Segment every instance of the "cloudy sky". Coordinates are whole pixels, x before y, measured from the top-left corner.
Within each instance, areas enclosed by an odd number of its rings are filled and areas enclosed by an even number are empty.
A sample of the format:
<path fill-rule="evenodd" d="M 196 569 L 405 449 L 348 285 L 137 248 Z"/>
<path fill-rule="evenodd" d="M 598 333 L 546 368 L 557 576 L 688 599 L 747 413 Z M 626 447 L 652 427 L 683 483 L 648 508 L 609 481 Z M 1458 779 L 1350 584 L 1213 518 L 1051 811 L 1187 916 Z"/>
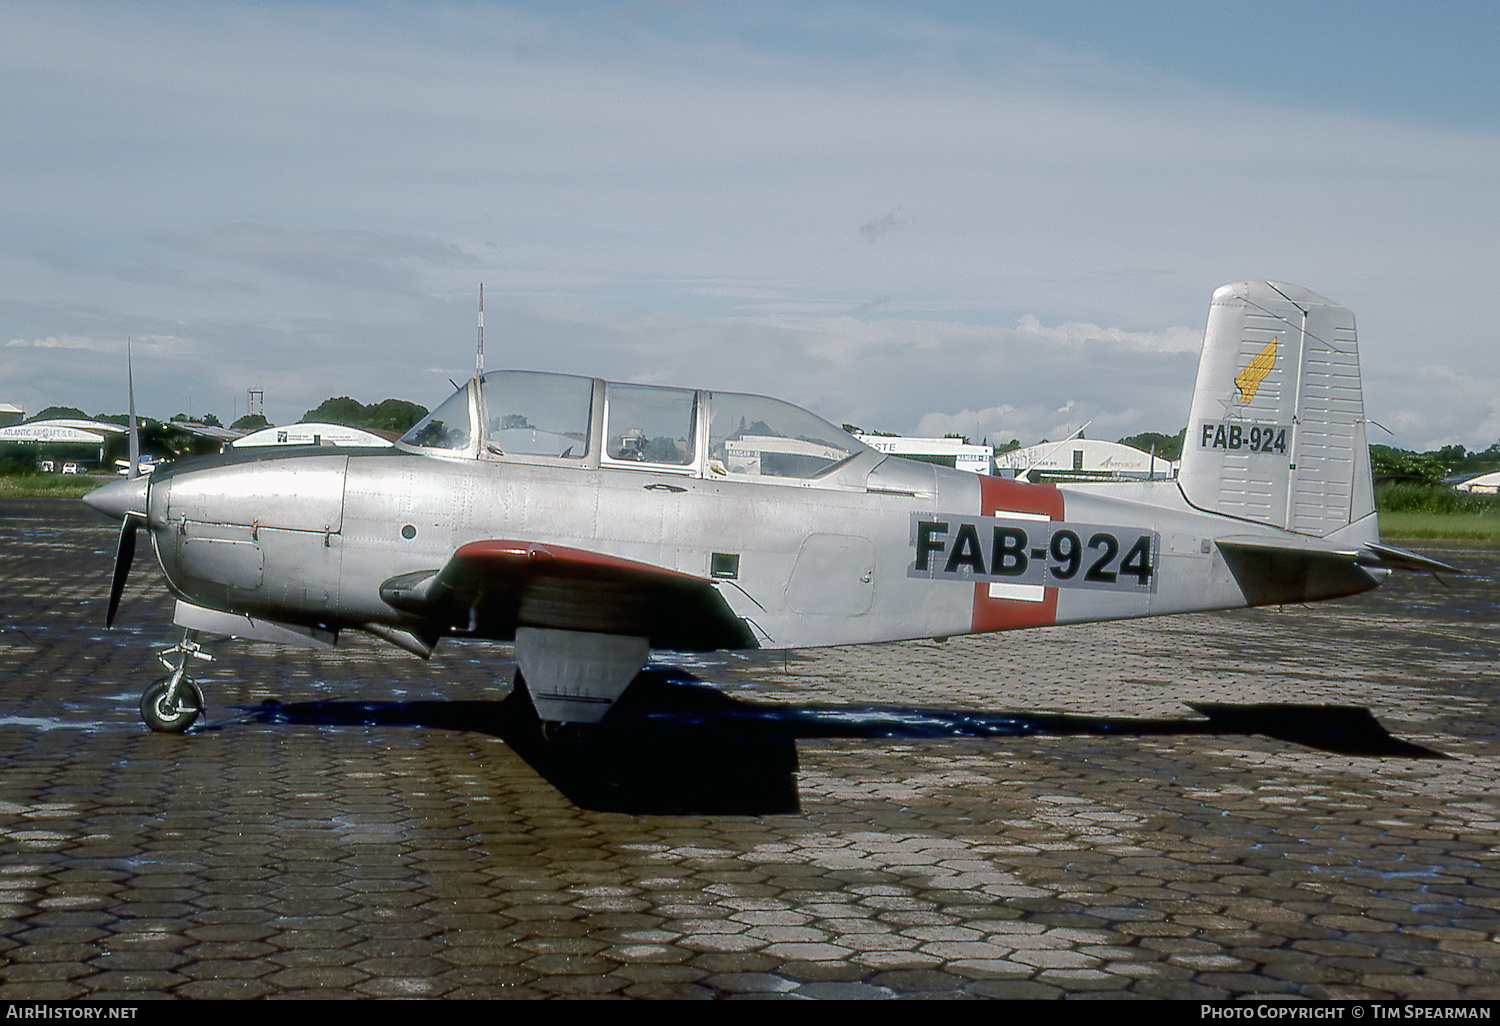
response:
<path fill-rule="evenodd" d="M 1500 248 L 1500 5 L 1461 4 L 1161 2 L 831 3 L 92 3 L 10 0 L 0 8 L 0 402 L 123 410 L 125 338 L 132 338 L 140 408 L 151 415 L 245 413 L 246 388 L 263 388 L 272 421 L 290 422 L 331 394 L 436 404 L 473 370 L 477 285 L 485 283 L 488 364 L 776 394 L 838 420 L 886 430 L 1038 441 L 1091 422 L 1090 438 L 1183 426 L 1210 293 L 1227 280 L 1266 277 L 1303 284 L 1357 313 L 1369 416 L 1391 431 L 1374 439 L 1421 449 L 1454 442 L 1481 449 L 1500 439 L 1500 349 L 1489 305 Z"/>

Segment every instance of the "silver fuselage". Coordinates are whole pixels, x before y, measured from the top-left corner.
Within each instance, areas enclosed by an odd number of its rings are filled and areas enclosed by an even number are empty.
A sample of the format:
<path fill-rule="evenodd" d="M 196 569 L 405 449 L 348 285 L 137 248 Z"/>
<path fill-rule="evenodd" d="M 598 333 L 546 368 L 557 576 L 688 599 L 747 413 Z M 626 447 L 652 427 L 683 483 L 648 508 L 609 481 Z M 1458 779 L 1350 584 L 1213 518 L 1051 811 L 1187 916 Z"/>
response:
<path fill-rule="evenodd" d="M 583 549 L 711 581 L 763 648 L 794 648 L 947 636 L 986 630 L 1144 616 L 1330 597 L 1374 587 L 1379 575 L 1353 566 L 1327 580 L 1296 579 L 1249 589 L 1214 541 L 1228 535 L 1277 537 L 1284 531 L 1191 509 L 1174 481 L 1058 488 L 1009 482 L 865 451 L 819 480 L 778 483 L 709 479 L 647 468 L 554 466 L 393 450 L 301 449 L 181 462 L 151 476 L 147 520 L 160 565 L 174 593 L 191 604 L 278 622 L 333 630 L 379 624 L 407 630 L 419 625 L 381 597 L 382 584 L 401 575 L 441 568 L 466 543 L 500 538 Z M 1133 576 L 1121 571 L 1132 539 L 1150 537 L 1149 553 L 1136 552 Z M 715 554 L 735 556 L 733 577 L 716 571 Z M 1108 536 L 1122 547 L 1106 564 Z M 486 636 L 509 638 L 514 623 Z"/>

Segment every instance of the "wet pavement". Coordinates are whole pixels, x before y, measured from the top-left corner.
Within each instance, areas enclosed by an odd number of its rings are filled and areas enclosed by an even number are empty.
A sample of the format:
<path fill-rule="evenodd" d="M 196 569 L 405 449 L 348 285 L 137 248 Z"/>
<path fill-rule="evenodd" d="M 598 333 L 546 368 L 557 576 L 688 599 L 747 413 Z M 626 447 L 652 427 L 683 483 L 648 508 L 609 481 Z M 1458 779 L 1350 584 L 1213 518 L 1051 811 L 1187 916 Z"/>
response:
<path fill-rule="evenodd" d="M 728 996 L 1500 997 L 1500 693 L 1495 626 L 1500 550 L 1424 548 L 1480 572 L 1444 583 L 1410 574 L 1349 602 L 804 653 L 696 658 L 633 687 L 612 730 L 539 733 L 509 689 L 509 648 L 444 642 L 430 663 L 357 635 L 326 651 L 223 641 L 200 676 L 210 713 L 188 736 L 151 735 L 138 720 L 139 692 L 161 673 L 153 653 L 176 641 L 163 584 L 142 545 L 115 631 L 102 629 L 116 529 L 76 502 L 4 500 L 0 515 L 0 998 Z"/>

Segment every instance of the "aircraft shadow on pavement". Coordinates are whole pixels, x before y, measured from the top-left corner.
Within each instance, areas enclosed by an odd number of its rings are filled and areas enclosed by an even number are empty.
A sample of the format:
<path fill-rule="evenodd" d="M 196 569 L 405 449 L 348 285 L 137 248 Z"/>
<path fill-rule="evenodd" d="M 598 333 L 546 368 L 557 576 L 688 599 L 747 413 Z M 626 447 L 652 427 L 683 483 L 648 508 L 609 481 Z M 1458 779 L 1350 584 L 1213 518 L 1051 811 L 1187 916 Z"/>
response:
<path fill-rule="evenodd" d="M 1149 736 L 1263 736 L 1335 754 L 1372 757 L 1447 758 L 1443 753 L 1391 736 L 1365 707 L 1328 705 L 1189 703 L 1199 716 L 1191 718 L 1116 718 L 1052 713 L 986 712 L 891 705 L 770 705 L 733 698 L 672 667 L 651 666 L 642 672 L 599 725 L 541 725 L 526 693 L 516 690 L 500 701 L 421 701 L 399 702 L 320 701 L 284 704 L 271 699 L 247 710 L 256 722 L 316 725 L 409 726 L 476 731 L 500 738 L 579 808 L 640 814 L 756 815 L 798 812 L 796 739 L 802 738 L 926 740 L 1046 736 L 1144 737 Z"/>

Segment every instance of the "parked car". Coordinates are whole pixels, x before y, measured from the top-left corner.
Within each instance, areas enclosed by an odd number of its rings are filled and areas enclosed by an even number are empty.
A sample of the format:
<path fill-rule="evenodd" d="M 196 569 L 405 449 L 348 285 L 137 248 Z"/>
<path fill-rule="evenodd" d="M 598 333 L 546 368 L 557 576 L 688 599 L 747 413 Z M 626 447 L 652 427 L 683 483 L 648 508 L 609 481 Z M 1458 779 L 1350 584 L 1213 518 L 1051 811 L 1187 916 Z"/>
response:
<path fill-rule="evenodd" d="M 74 475 L 83 473 L 79 464 L 70 462 L 63 465 L 62 474 L 67 475 Z"/>
<path fill-rule="evenodd" d="M 45 460 L 40 462 L 39 468 L 41 473 L 51 473 L 55 472 L 56 468 L 54 461 L 50 460 Z"/>

